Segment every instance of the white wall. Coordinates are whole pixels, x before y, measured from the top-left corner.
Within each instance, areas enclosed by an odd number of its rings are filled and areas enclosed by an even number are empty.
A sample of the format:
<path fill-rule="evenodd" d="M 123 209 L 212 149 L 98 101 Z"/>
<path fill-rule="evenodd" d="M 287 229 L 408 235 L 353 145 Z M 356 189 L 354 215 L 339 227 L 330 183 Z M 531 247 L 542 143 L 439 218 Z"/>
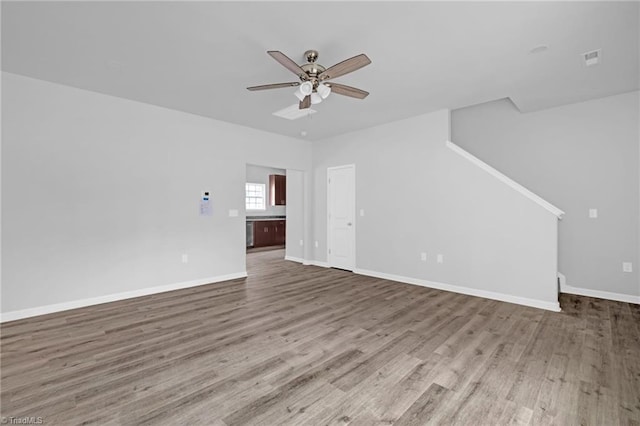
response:
<path fill-rule="evenodd" d="M 304 204 L 305 196 L 305 172 L 298 170 L 286 170 L 287 181 L 286 190 L 287 203 L 286 242 L 286 257 L 298 261 L 304 261 L 306 256 L 304 252 L 305 232 L 305 208 Z M 302 240 L 303 245 L 299 244 Z"/>
<path fill-rule="evenodd" d="M 447 110 L 348 134 L 314 144 L 192 115 L 11 74 L 3 73 L 2 145 L 2 314 L 43 306 L 241 274 L 245 272 L 244 186 L 247 164 L 269 164 L 294 174 L 287 191 L 302 192 L 301 203 L 287 206 L 287 256 L 326 261 L 326 167 L 356 163 L 357 209 L 365 209 L 365 217 L 357 217 L 357 267 L 361 272 L 378 273 L 426 283 L 444 283 L 464 289 L 547 307 L 556 303 L 555 281 L 557 224 L 555 217 L 445 147 L 450 125 Z M 213 192 L 214 217 L 198 217 L 198 196 L 203 188 Z M 435 263 L 437 253 L 444 254 L 445 264 Z M 228 209 L 238 209 L 239 217 L 228 217 Z M 181 264 L 181 254 L 189 253 L 189 264 Z M 428 262 L 420 262 L 420 252 L 428 253 Z"/>
<path fill-rule="evenodd" d="M 246 212 L 247 216 L 286 216 L 286 206 L 272 206 L 270 203 L 270 196 L 269 175 L 275 174 L 282 175 L 286 175 L 286 170 L 249 164 L 246 167 L 246 182 L 255 183 L 261 183 L 265 184 L 267 200 L 266 201 L 266 209 L 261 211 L 259 210 L 251 210 Z"/>
<path fill-rule="evenodd" d="M 2 314 L 22 310 L 174 284 L 245 273 L 244 187 L 247 163 L 309 171 L 311 164 L 310 143 L 180 112 L 11 74 L 2 73 Z M 213 217 L 199 217 L 198 200 L 202 189 L 211 190 L 214 209 Z M 189 253 L 189 264 L 180 263 L 182 253 Z M 228 209 L 238 209 L 239 217 L 228 217 Z"/>
<path fill-rule="evenodd" d="M 364 208 L 365 216 L 356 216 L 356 268 L 361 271 L 404 277 L 406 281 L 422 280 L 462 287 L 469 292 L 557 309 L 557 217 L 447 148 L 444 143 L 449 137 L 449 114 L 445 110 L 380 126 L 313 143 L 314 200 L 314 238 L 320 243 L 314 257 L 319 261 L 326 261 L 326 179 L 327 167 L 349 164 L 356 164 L 356 212 Z M 437 253 L 444 254 L 444 264 L 436 264 Z M 428 262 L 420 261 L 420 252 L 427 252 Z"/>
<path fill-rule="evenodd" d="M 639 165 L 640 145 L 640 91 L 623 94 L 531 113 L 522 114 L 506 99 L 452 111 L 452 141 L 564 210 L 566 214 L 559 224 L 559 271 L 565 275 L 570 292 L 574 292 L 631 301 L 640 296 L 640 252 L 639 245 L 640 219 L 640 169 Z M 628 274 L 621 270 L 624 261 L 633 262 L 634 272 Z M 597 208 L 600 216 L 596 219 L 590 219 L 587 212 L 591 208 Z"/>

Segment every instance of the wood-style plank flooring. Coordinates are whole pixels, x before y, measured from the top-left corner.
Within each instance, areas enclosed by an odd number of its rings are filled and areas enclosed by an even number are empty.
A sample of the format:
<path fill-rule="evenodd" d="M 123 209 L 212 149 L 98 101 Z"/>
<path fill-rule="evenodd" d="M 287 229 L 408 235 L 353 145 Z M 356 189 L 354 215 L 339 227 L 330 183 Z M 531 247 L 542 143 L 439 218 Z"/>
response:
<path fill-rule="evenodd" d="M 1 416 L 42 417 L 45 424 L 177 425 L 181 424 L 226 425 L 366 425 L 483 424 L 640 425 L 640 306 L 564 294 L 561 301 L 564 312 L 556 313 L 284 261 L 282 250 L 249 254 L 248 278 L 69 311 L 5 324 L 1 327 Z"/>

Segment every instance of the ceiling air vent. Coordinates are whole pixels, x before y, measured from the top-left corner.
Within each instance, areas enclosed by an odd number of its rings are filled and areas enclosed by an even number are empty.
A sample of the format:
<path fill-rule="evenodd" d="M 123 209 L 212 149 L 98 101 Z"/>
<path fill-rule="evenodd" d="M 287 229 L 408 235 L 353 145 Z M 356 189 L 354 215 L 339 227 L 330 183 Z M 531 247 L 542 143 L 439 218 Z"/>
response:
<path fill-rule="evenodd" d="M 602 54 L 600 49 L 592 51 L 583 53 L 582 55 L 585 63 L 585 66 L 592 66 L 600 63 Z"/>

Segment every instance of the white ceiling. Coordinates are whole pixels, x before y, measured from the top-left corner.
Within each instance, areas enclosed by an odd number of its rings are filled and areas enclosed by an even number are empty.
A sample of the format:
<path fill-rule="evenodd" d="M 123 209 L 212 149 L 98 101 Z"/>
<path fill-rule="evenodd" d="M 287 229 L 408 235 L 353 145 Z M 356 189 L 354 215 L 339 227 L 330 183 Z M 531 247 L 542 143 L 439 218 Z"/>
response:
<path fill-rule="evenodd" d="M 315 140 L 444 108 L 456 108 L 508 97 L 524 112 L 640 89 L 639 3 L 635 2 L 301 2 L 260 2 L 2 2 L 2 70 L 152 104 L 295 137 L 306 130 L 308 139 Z M 327 67 L 359 53 L 367 53 L 373 64 L 334 81 L 372 92 L 364 101 L 335 95 L 313 108 L 319 113 L 292 122 L 270 114 L 296 102 L 291 88 L 249 93 L 245 88 L 251 85 L 296 81 L 296 77 L 267 55 L 266 50 L 279 50 L 302 64 L 304 50 L 319 50 L 319 63 Z M 602 48 L 602 64 L 585 68 L 580 53 Z M 530 54 L 531 48 L 543 44 L 549 47 L 544 53 Z"/>

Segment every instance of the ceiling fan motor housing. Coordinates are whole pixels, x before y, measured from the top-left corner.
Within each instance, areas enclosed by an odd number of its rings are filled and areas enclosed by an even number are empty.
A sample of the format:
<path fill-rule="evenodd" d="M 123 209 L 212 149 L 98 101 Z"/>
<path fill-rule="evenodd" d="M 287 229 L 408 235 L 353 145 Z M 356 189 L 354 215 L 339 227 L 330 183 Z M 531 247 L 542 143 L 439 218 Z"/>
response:
<path fill-rule="evenodd" d="M 307 77 L 307 81 L 310 81 L 313 85 L 313 92 L 316 92 L 319 82 L 317 76 L 326 70 L 322 65 L 315 63 L 319 56 L 318 52 L 315 50 L 308 50 L 303 54 L 308 63 L 300 65 L 300 68 L 306 73 Z"/>
<path fill-rule="evenodd" d="M 314 63 L 308 63 L 300 66 L 305 72 L 309 77 L 315 77 L 324 71 L 325 71 L 325 67 L 321 65 Z"/>

